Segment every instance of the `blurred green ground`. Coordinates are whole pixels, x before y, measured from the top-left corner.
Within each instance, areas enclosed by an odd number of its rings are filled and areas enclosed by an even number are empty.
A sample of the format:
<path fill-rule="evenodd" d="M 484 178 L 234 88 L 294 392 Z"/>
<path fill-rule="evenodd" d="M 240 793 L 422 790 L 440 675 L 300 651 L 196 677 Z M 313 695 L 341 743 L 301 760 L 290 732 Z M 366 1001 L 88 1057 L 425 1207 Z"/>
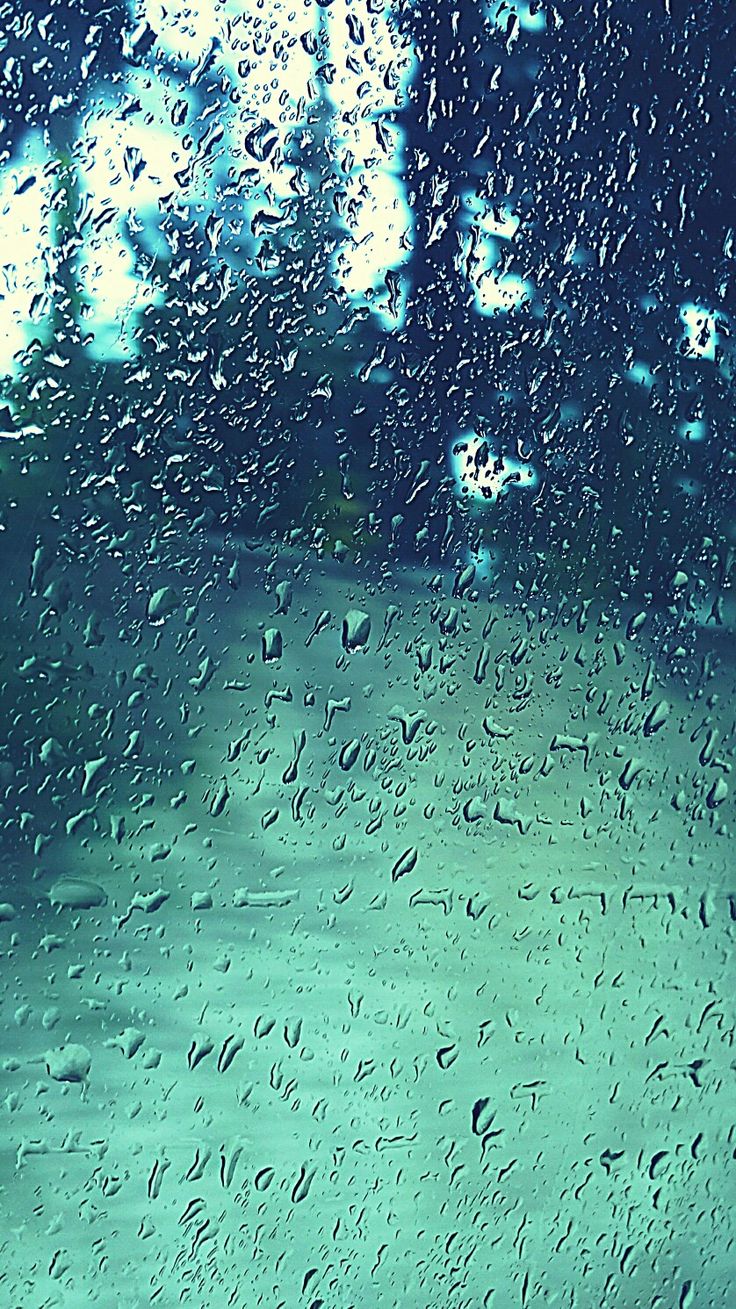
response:
<path fill-rule="evenodd" d="M 624 618 L 489 598 L 484 582 L 453 598 L 454 574 L 388 571 L 299 563 L 296 554 L 242 550 L 239 588 L 228 583 L 233 555 L 213 545 L 193 563 L 185 541 L 172 539 L 188 569 L 66 574 L 73 591 L 90 583 L 104 641 L 83 651 L 91 670 L 82 697 L 141 725 L 134 753 L 112 757 L 83 798 L 80 766 L 60 793 L 58 833 L 29 865 L 28 845 L 9 841 L 1 897 L 16 913 L 1 925 L 4 975 L 1 1302 L 20 1309 L 60 1306 L 417 1306 L 725 1306 L 732 1280 L 730 1140 L 733 1093 L 732 944 L 736 911 L 730 796 L 711 809 L 706 801 L 716 778 L 729 779 L 733 666 L 706 631 L 679 657 L 650 635 L 656 614 L 629 640 Z M 60 876 L 91 879 L 110 897 L 103 909 L 53 911 L 45 896 Z M 70 1042 L 85 1045 L 92 1059 L 87 1087 L 52 1080 L 42 1055 Z M 371 615 L 368 649 L 346 656 L 339 632 L 351 608 Z M 158 628 L 144 618 L 150 592 L 171 582 L 184 603 Z M 170 898 L 118 926 L 135 893 L 161 890 Z M 260 655 L 263 628 L 281 629 L 283 658 L 265 666 Z M 642 725 L 661 699 L 671 707 L 663 727 L 647 737 Z M 289 613 L 274 616 L 279 581 L 293 588 Z M 244 1042 L 225 1071 L 217 1071 L 228 1037 Z M 408 850 L 416 864 L 392 881 L 392 870 Z M 348 771 L 339 762 L 346 742 L 360 747 Z M 93 811 L 65 838 L 64 823 L 86 808 Z M 294 778 L 289 771 L 300 731 L 306 736 Z M 211 894 L 212 909 L 191 908 L 200 893 Z M 254 892 L 271 903 L 235 907 Z M 319 614 L 331 616 L 308 643 Z M 397 611 L 382 642 L 388 605 Z M 73 638 L 71 612 L 59 635 Z"/>

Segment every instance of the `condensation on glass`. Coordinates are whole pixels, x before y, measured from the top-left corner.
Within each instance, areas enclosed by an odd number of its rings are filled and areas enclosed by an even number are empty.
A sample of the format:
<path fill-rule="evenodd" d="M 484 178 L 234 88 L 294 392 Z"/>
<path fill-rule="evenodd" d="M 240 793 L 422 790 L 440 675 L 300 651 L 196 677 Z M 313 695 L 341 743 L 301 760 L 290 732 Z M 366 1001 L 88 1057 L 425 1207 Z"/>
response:
<path fill-rule="evenodd" d="M 2 1026 L 0 1302 L 12 1309 L 285 1307 L 724 1309 L 733 1278 L 734 698 L 733 210 L 728 187 L 734 100 L 727 10 L 717 6 L 422 0 L 243 1 L 1 0 L 0 7 L 0 532 L 4 619 L 0 636 L 0 933 Z"/>

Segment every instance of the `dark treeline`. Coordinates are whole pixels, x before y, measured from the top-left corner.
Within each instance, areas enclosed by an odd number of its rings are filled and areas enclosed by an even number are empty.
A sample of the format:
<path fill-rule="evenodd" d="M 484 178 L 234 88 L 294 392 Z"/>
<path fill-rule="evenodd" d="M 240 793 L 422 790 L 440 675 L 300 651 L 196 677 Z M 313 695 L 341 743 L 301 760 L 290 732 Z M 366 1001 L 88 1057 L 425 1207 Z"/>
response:
<path fill-rule="evenodd" d="M 200 142 L 236 93 L 216 51 L 196 77 L 161 53 L 153 31 L 117 4 L 93 5 L 13 8 L 4 69 L 4 153 L 14 160 L 29 129 L 43 128 L 57 171 L 53 312 L 5 388 L 17 428 L 39 432 L 13 451 L 11 463 L 32 463 L 52 494 L 72 417 L 89 460 L 137 484 L 162 487 L 195 519 L 202 514 L 222 531 L 303 533 L 322 549 L 340 540 L 353 552 L 452 562 L 475 544 L 498 551 L 507 571 L 542 590 L 577 584 L 616 592 L 666 589 L 673 559 L 724 573 L 730 535 L 732 361 L 728 316 L 732 259 L 723 150 L 729 135 L 728 61 L 717 8 L 649 14 L 602 5 L 548 8 L 545 31 L 528 33 L 510 7 L 396 4 L 391 18 L 414 51 L 414 69 L 390 128 L 401 130 L 401 164 L 414 228 L 410 256 L 399 269 L 386 269 L 386 293 L 406 302 L 405 323 L 393 327 L 341 290 L 332 271 L 349 216 L 339 158 L 339 117 L 328 96 L 333 73 L 327 26 L 319 16 L 307 44 L 314 57 L 314 97 L 289 141 L 294 196 L 287 223 L 266 201 L 251 223 L 256 252 L 250 265 L 231 256 L 222 222 L 245 212 L 253 181 L 220 189 L 213 209 L 168 197 L 162 208 L 155 258 L 147 228 L 128 227 L 140 269 L 163 293 L 135 325 L 136 357 L 130 364 L 92 362 L 85 352 L 76 285 L 80 254 L 74 137 L 93 98 L 124 90 L 126 71 L 133 66 L 180 81 L 190 99 L 180 129 Z M 510 314 L 478 314 L 473 284 L 484 271 L 472 204 L 511 211 L 519 224 L 496 269 L 530 281 L 535 296 Z M 538 475 L 533 493 L 508 482 L 502 497 L 486 503 L 457 495 L 448 453 L 466 431 L 481 437 L 480 468 L 530 460 Z M 688 352 L 678 311 L 685 301 L 708 307 L 717 336 L 713 362 Z M 705 423 L 708 440 L 687 443 L 679 433 L 696 419 Z M 638 360 L 649 366 L 653 385 L 634 385 L 627 373 Z M 253 170 L 272 147 L 264 136 L 254 146 Z"/>

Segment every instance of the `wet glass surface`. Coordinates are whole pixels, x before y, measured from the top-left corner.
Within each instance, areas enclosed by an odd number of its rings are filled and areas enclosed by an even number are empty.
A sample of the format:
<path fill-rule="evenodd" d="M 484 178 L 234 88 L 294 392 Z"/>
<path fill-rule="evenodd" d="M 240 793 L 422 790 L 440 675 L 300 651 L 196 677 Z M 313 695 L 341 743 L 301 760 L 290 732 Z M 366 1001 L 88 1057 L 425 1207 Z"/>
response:
<path fill-rule="evenodd" d="M 348 0 L 174 5 L 0 2 L 0 532 L 4 609 L 0 643 L 0 957 L 2 972 L 0 1305 L 18 1309 L 149 1306 L 463 1309 L 568 1306 L 722 1309 L 733 1279 L 734 683 L 733 221 L 727 159 L 734 126 L 728 13 L 720 7 Z"/>

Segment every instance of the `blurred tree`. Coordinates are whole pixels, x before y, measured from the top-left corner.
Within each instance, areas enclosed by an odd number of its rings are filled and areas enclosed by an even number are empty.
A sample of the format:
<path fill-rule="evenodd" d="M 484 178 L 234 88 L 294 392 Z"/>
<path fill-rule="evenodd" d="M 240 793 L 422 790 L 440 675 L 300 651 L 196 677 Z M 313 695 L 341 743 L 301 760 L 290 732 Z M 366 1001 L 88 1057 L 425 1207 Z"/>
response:
<path fill-rule="evenodd" d="M 367 444 L 357 434 L 361 409 L 360 361 L 371 352 L 374 335 L 367 310 L 360 312 L 334 278 L 334 258 L 343 236 L 337 217 L 341 185 L 331 103 L 320 93 L 303 111 L 281 147 L 265 125 L 246 145 L 247 158 L 231 157 L 226 176 L 219 178 L 207 203 L 188 203 L 172 195 L 160 223 L 170 256 L 150 268 L 159 290 L 159 304 L 144 309 L 135 333 L 141 356 L 130 373 L 146 390 L 129 394 L 148 453 L 165 460 L 172 451 L 187 451 L 186 467 L 172 463 L 170 474 L 192 503 L 204 500 L 230 530 L 293 530 L 311 502 L 310 520 L 333 519 L 346 504 L 341 469 L 345 461 L 362 460 Z M 283 182 L 280 198 L 261 182 L 262 173 L 275 164 Z M 203 99 L 210 102 L 201 119 L 229 89 L 216 79 Z M 150 428 L 150 394 L 157 395 L 155 437 Z M 351 503 L 346 519 L 355 530 L 356 506 Z M 366 477 L 354 469 L 353 488 Z M 190 130 L 196 132 L 197 117 L 190 115 Z M 340 532 L 322 529 L 327 540 Z"/>
<path fill-rule="evenodd" d="M 517 5 L 437 7 L 417 0 L 401 7 L 402 21 L 416 43 L 417 65 L 404 116 L 415 239 L 408 273 L 412 289 L 404 341 L 412 420 L 421 434 L 408 484 L 425 458 L 423 498 L 427 544 L 457 540 L 441 527 L 455 496 L 441 470 L 446 450 L 459 428 L 468 427 L 489 443 L 486 460 L 508 455 L 533 462 L 542 479 L 535 495 L 507 493 L 460 532 L 461 539 L 478 530 L 540 586 L 597 582 L 610 589 L 661 585 L 666 560 L 698 546 L 704 531 L 723 536 L 728 474 L 721 457 L 732 392 L 732 374 L 725 357 L 728 317 L 721 315 L 715 368 L 683 350 L 679 305 L 689 298 L 717 309 L 729 295 L 728 234 L 718 157 L 728 136 L 721 55 L 709 57 L 708 44 L 718 46 L 719 14 L 709 8 L 702 33 L 691 14 L 664 9 L 643 31 L 634 13 L 582 4 L 562 13 L 532 5 L 524 27 Z M 463 204 L 473 191 L 486 206 L 509 205 L 518 225 L 494 272 L 511 272 L 535 288 L 531 304 L 481 320 L 472 303 L 475 229 Z M 677 434 L 690 416 L 706 409 L 714 442 L 685 449 Z M 639 358 L 653 370 L 654 385 L 636 386 L 631 370 Z M 692 67 L 698 89 L 694 99 L 679 70 Z M 645 93 L 641 103 L 631 101 L 633 67 Z M 418 511 L 408 525 L 422 532 Z M 426 509 L 433 485 L 435 513 Z M 676 144 L 687 133 L 687 153 Z"/>
<path fill-rule="evenodd" d="M 700 549 L 703 533 L 723 534 L 729 497 L 722 462 L 722 441 L 733 399 L 729 368 L 724 368 L 725 318 L 713 367 L 684 346 L 680 307 L 691 299 L 717 312 L 728 296 L 727 215 L 719 156 L 729 135 L 727 99 L 723 97 L 722 15 L 714 5 L 698 14 L 664 5 L 643 24 L 637 11 L 578 4 L 548 13 L 546 31 L 539 37 L 533 98 L 526 113 L 499 104 L 490 163 L 495 175 L 511 179 L 521 223 L 514 245 L 521 272 L 535 283 L 547 332 L 536 362 L 521 343 L 516 363 L 521 360 L 526 393 L 518 397 L 516 410 L 543 465 L 544 486 L 532 527 L 537 550 L 549 553 L 553 575 L 566 558 L 573 574 L 584 552 L 587 568 L 623 588 L 662 585 L 672 559 Z M 679 436 L 694 408 L 708 413 L 709 443 L 687 447 Z M 559 411 L 561 399 L 572 402 L 578 420 L 560 427 Z M 513 59 L 529 58 L 520 37 Z M 636 383 L 641 364 L 651 380 Z"/>
<path fill-rule="evenodd" d="M 8 161 L 30 131 L 44 128 L 57 147 L 70 147 L 75 139 L 80 115 L 88 105 L 97 83 L 110 80 L 123 65 L 125 51 L 131 58 L 143 56 L 150 47 L 152 34 L 145 24 L 126 36 L 129 15 L 127 0 L 62 0 L 49 4 L 37 0 L 2 0 L 0 7 L 0 31 L 4 34 L 2 46 L 3 61 L 0 70 L 0 165 Z"/>
<path fill-rule="evenodd" d="M 479 144 L 486 133 L 486 71 L 488 17 L 481 4 L 437 6 L 432 0 L 418 0 L 399 9 L 399 23 L 415 44 L 416 61 L 401 120 L 405 136 L 405 177 L 413 223 L 412 253 L 405 272 L 408 283 L 406 325 L 399 338 L 403 348 L 402 379 L 411 398 L 411 422 L 423 436 L 406 475 L 411 485 L 423 460 L 429 465 L 425 472 L 426 491 L 411 499 L 416 511 L 406 514 L 408 532 L 420 532 L 420 549 L 447 540 L 442 520 L 453 509 L 454 495 L 442 473 L 449 443 L 477 414 L 478 390 L 487 390 L 485 341 L 487 328 L 473 308 L 474 290 L 468 279 L 467 223 L 469 194 L 476 189 Z M 434 491 L 434 510 L 426 509 Z"/>

